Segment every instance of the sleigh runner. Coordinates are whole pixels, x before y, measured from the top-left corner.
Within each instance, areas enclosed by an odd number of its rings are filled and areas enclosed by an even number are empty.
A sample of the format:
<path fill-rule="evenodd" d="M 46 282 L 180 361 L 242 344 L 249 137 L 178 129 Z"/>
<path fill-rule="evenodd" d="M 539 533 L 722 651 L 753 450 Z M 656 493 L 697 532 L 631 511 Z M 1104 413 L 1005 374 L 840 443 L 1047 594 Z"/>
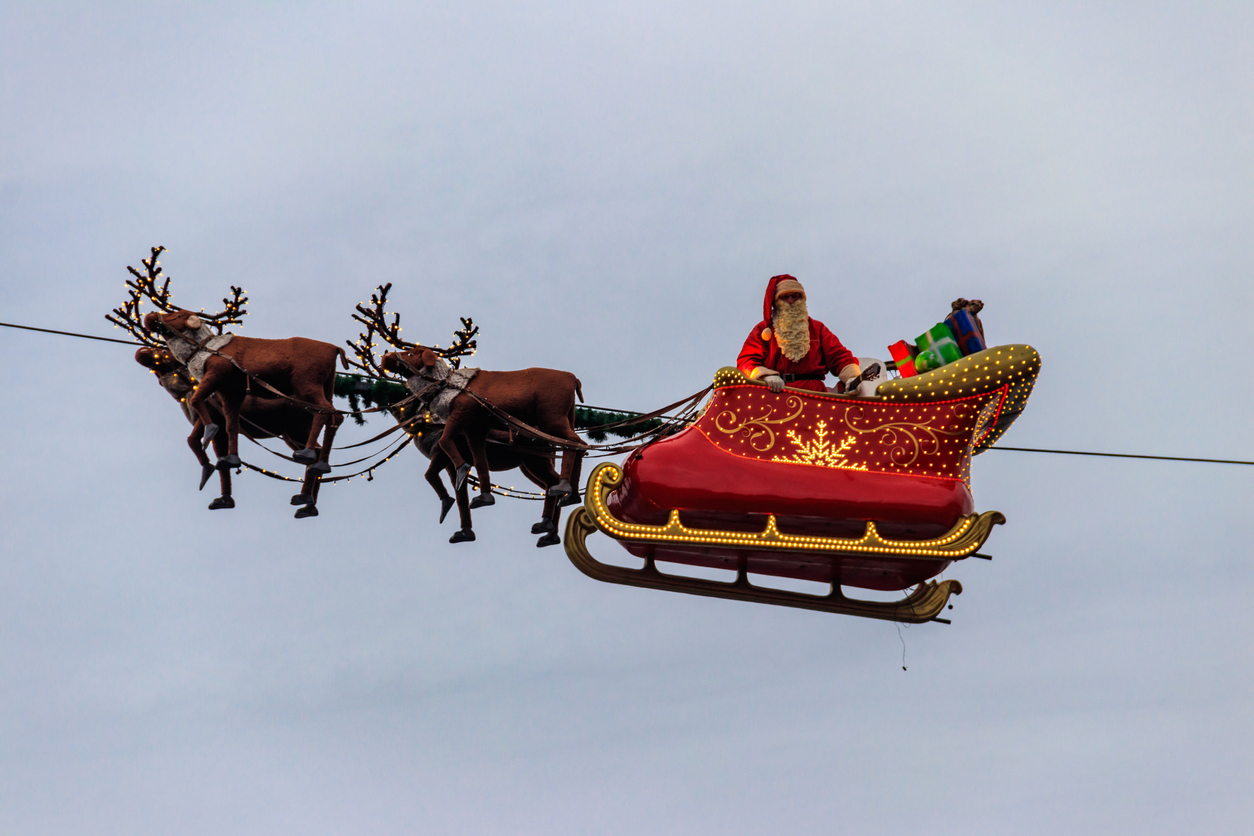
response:
<path fill-rule="evenodd" d="M 1040 368 L 1039 355 L 1027 345 L 990 348 L 925 374 L 881 383 L 874 397 L 856 399 L 789 388 L 778 394 L 729 367 L 715 375 L 713 394 L 697 420 L 679 433 L 641 447 L 620 465 L 602 464 L 589 476 L 584 505 L 567 520 L 565 543 L 569 558 L 587 575 L 608 582 L 911 622 L 934 620 L 961 587 L 957 582 L 927 583 L 954 562 L 976 554 L 1003 516 L 994 510 L 977 515 L 970 489 L 970 459 L 996 441 L 1022 411 Z M 591 557 L 586 537 L 599 530 L 647 563 L 639 570 L 608 566 Z M 747 579 L 749 573 L 832 584 L 830 595 L 818 596 L 753 586 Z M 657 570 L 657 561 L 735 570 L 736 582 L 725 583 L 665 574 Z M 918 585 L 914 594 L 890 603 L 851 600 L 840 591 L 841 586 L 880 590 L 901 590 Z"/>

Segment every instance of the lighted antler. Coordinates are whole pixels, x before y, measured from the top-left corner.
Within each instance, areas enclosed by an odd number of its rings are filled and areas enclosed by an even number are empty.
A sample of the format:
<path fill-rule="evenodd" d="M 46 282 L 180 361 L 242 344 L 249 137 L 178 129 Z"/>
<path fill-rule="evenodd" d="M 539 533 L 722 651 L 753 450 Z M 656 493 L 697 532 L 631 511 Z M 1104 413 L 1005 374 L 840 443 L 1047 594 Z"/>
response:
<path fill-rule="evenodd" d="M 221 312 L 212 315 L 201 313 L 200 318 L 214 327 L 220 335 L 227 325 L 242 324 L 242 317 L 248 314 L 245 308 L 248 299 L 240 287 L 231 286 L 232 297 L 222 299 L 225 306 Z"/>
<path fill-rule="evenodd" d="M 392 285 L 388 283 L 379 286 L 371 297 L 371 307 L 357 304 L 353 319 L 366 326 L 366 331 L 359 334 L 357 340 L 346 343 L 357 359 L 348 359 L 351 365 L 369 374 L 380 377 L 390 377 L 379 367 L 379 360 L 374 354 L 376 335 L 395 350 L 402 351 L 418 348 L 428 348 L 451 363 L 454 368 L 460 367 L 460 357 L 473 355 L 477 349 L 476 337 L 480 330 L 470 318 L 461 317 L 462 329 L 455 332 L 456 341 L 450 347 L 442 349 L 437 346 L 425 346 L 404 340 L 400 335 L 400 314 L 386 311 L 387 297 Z"/>
<path fill-rule="evenodd" d="M 471 318 L 461 317 L 462 329 L 454 332 L 457 339 L 448 349 L 434 348 L 436 352 L 449 361 L 454 368 L 460 368 L 460 358 L 473 355 L 477 349 L 477 342 L 474 338 L 479 332 L 479 327 L 474 325 Z"/>
<path fill-rule="evenodd" d="M 140 308 L 145 298 L 149 300 L 159 309 L 168 312 L 176 309 L 170 303 L 170 279 L 166 277 L 161 287 L 157 283 L 164 277 L 158 259 L 165 247 L 151 247 L 151 258 L 141 260 L 145 268 L 145 275 L 128 265 L 127 269 L 135 279 L 125 282 L 129 298 L 123 305 L 112 310 L 112 315 L 106 315 L 106 319 L 116 326 L 124 328 L 141 343 L 152 346 L 164 345 L 144 328 Z"/>
<path fill-rule="evenodd" d="M 374 354 L 376 334 L 396 350 L 414 349 L 415 345 L 400 338 L 400 313 L 391 313 L 392 321 L 388 324 L 387 295 L 392 287 L 391 282 L 378 287 L 371 297 L 371 308 L 358 304 L 353 319 L 366 326 L 366 331 L 359 334 L 356 341 L 346 343 L 357 359 L 349 359 L 350 364 L 374 376 L 385 377 L 390 376 L 379 367 L 379 359 Z"/>

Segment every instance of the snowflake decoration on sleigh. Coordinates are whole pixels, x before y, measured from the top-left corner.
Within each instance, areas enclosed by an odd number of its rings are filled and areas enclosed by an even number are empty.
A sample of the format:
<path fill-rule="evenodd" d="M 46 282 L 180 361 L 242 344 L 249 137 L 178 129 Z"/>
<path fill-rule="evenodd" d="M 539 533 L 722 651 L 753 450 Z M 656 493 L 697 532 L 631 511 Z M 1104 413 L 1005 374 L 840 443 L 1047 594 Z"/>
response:
<path fill-rule="evenodd" d="M 797 449 L 791 457 L 775 456 L 771 459 L 775 462 L 797 464 L 863 471 L 867 470 L 867 464 L 854 464 L 845 460 L 845 454 L 854 445 L 856 438 L 852 435 L 847 435 L 837 446 L 827 439 L 826 421 L 818 421 L 815 430 L 815 439 L 804 443 L 800 435 L 794 430 L 787 431 L 787 436 Z"/>

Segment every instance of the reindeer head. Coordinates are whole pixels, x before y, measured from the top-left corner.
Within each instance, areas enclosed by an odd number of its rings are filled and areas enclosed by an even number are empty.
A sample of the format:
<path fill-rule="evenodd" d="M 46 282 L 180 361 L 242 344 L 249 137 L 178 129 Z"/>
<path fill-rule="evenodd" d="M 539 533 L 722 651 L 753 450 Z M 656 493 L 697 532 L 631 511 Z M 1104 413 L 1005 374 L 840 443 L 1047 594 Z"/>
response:
<path fill-rule="evenodd" d="M 161 375 L 180 370 L 183 366 L 168 350 L 146 346 L 137 350 L 135 354 L 135 360 L 141 365 L 151 370 L 156 374 Z"/>
<path fill-rule="evenodd" d="M 407 377 L 416 377 L 433 382 L 448 378 L 449 366 L 429 348 L 420 346 L 404 351 L 386 353 L 381 360 L 379 366 L 382 371 L 401 375 Z"/>
<path fill-rule="evenodd" d="M 195 388 L 187 372 L 186 367 L 175 358 L 171 352 L 163 348 L 145 346 L 136 351 L 135 360 L 141 365 L 149 369 L 156 375 L 161 386 L 174 398 L 181 401 Z"/>
<path fill-rule="evenodd" d="M 162 336 L 173 336 L 194 339 L 198 338 L 199 332 L 206 327 L 204 320 L 197 313 L 176 307 L 170 312 L 150 312 L 143 318 L 143 326 L 145 331 L 158 334 Z"/>

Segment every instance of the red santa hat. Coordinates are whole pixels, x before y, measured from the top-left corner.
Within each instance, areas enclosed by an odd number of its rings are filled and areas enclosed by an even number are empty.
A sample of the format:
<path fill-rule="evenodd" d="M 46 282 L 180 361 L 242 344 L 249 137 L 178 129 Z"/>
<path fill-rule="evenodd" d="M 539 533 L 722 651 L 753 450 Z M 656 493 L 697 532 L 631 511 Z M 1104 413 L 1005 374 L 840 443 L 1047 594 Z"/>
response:
<path fill-rule="evenodd" d="M 770 326 L 772 322 L 774 309 L 774 301 L 780 294 L 792 292 L 801 292 L 804 296 L 804 288 L 798 280 L 791 275 L 783 274 L 772 277 L 769 281 L 766 290 L 764 301 L 764 321 L 768 324 L 761 333 L 761 338 L 765 341 L 770 341 L 772 334 Z"/>

